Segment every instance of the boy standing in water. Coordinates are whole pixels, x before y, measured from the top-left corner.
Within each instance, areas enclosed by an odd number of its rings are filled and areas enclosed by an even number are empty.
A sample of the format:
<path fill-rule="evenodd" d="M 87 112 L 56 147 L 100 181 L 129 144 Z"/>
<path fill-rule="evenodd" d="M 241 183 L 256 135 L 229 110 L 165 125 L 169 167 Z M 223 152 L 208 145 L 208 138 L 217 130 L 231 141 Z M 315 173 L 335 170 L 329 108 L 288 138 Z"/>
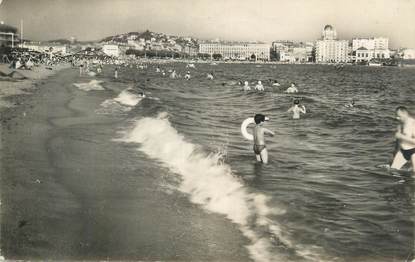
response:
<path fill-rule="evenodd" d="M 284 92 L 288 93 L 298 93 L 298 90 L 294 83 L 292 83 L 290 87 Z"/>
<path fill-rule="evenodd" d="M 255 123 L 256 125 L 254 128 L 253 137 L 254 135 L 254 144 L 253 149 L 256 155 L 256 157 L 257 161 L 266 164 L 268 163 L 268 153 L 265 144 L 264 134 L 271 134 L 269 135 L 274 136 L 273 132 L 263 127 L 263 123 L 269 119 L 264 116 L 265 115 L 260 114 L 256 114 L 254 118 Z"/>
<path fill-rule="evenodd" d="M 398 126 L 398 130 L 395 136 L 399 143 L 399 148 L 396 154 L 392 163 L 391 168 L 398 169 L 402 168 L 408 161 L 412 162 L 413 171 L 415 175 L 415 118 L 411 117 L 406 107 L 401 106 L 396 109 L 397 119 L 402 123 Z"/>
<path fill-rule="evenodd" d="M 251 89 L 249 85 L 248 81 L 246 81 L 244 82 L 243 91 L 250 91 Z"/>
<path fill-rule="evenodd" d="M 293 119 L 300 119 L 300 113 L 306 114 L 306 110 L 304 106 L 300 104 L 298 99 L 295 99 L 294 102 L 294 106 L 290 108 L 287 112 L 293 112 Z"/>

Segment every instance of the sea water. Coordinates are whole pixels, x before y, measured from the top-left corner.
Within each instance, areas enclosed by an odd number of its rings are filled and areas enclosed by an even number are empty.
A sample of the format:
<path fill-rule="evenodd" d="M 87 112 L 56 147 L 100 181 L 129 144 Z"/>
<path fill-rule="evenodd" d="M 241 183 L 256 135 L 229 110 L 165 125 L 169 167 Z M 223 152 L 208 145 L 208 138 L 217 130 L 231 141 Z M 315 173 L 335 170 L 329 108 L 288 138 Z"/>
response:
<path fill-rule="evenodd" d="M 191 69 L 191 80 L 172 79 L 155 72 L 155 66 L 144 70 L 121 68 L 118 81 L 112 80 L 105 86 L 118 85 L 119 94 L 105 100 L 101 107 L 106 109 L 106 113 L 117 115 L 124 119 L 113 139 L 127 147 L 133 146 L 143 154 L 131 155 L 132 160 L 137 157 L 145 157 L 153 164 L 167 168 L 170 178 L 168 185 L 160 185 L 176 194 L 183 194 L 200 209 L 220 215 L 238 227 L 242 237 L 249 241 L 245 247 L 251 259 L 257 261 L 402 261 L 413 257 L 414 239 L 413 194 L 413 179 L 409 171 L 392 172 L 386 168 L 394 154 L 394 135 L 397 123 L 394 114 L 395 108 L 401 104 L 415 110 L 415 72 L 413 68 L 375 68 L 359 66 L 347 66 L 340 68 L 322 65 L 280 65 L 220 64 L 216 66 L 199 63 L 195 69 Z M 251 142 L 244 139 L 239 131 L 242 120 L 261 112 L 271 119 L 264 126 L 276 133 L 275 137 L 266 137 L 270 163 L 266 165 L 256 163 Z M 300 120 L 293 120 L 287 111 L 295 98 L 299 98 L 308 111 Z M 264 85 L 266 92 L 243 92 L 237 81 L 249 81 L 252 87 L 260 79 Z M 166 71 L 173 69 L 182 74 L 189 70 L 184 64 L 174 63 L 161 65 Z M 126 90 L 130 88 L 143 90 L 148 98 L 140 99 Z M 288 95 L 282 92 L 294 82 L 301 93 Z M 280 87 L 271 87 L 270 79 L 279 81 Z M 356 103 L 352 109 L 344 106 L 353 99 Z M 206 74 L 213 71 L 215 79 L 206 80 Z"/>

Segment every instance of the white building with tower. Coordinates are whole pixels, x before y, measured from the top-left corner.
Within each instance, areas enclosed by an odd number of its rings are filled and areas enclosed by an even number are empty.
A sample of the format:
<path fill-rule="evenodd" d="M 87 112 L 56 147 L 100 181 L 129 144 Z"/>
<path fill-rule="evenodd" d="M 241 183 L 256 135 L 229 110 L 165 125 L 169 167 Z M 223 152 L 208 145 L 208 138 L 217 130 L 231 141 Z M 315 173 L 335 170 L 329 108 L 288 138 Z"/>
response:
<path fill-rule="evenodd" d="M 322 32 L 322 39 L 316 41 L 316 63 L 331 63 L 348 62 L 348 40 L 337 40 L 337 33 L 335 29 L 330 25 L 326 25 Z"/>

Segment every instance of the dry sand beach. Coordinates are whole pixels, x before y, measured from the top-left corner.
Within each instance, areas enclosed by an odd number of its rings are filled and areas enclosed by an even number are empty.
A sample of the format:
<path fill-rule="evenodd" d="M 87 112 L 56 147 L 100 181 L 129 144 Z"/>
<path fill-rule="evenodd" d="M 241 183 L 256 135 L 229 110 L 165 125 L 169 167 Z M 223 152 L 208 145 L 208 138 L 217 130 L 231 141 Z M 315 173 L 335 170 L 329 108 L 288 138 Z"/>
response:
<path fill-rule="evenodd" d="M 68 65 L 61 65 L 55 66 L 51 69 L 44 65 L 40 65 L 33 68 L 33 70 L 19 70 L 10 69 L 8 64 L 0 64 L 0 72 L 7 75 L 13 72 L 13 71 L 17 72 L 15 78 L 9 77 L 0 76 L 0 112 L 7 108 L 13 107 L 20 104 L 22 97 L 18 98 L 14 96 L 25 95 L 29 95 L 36 90 L 41 81 L 54 74 L 58 71 L 64 68 L 68 67 Z"/>

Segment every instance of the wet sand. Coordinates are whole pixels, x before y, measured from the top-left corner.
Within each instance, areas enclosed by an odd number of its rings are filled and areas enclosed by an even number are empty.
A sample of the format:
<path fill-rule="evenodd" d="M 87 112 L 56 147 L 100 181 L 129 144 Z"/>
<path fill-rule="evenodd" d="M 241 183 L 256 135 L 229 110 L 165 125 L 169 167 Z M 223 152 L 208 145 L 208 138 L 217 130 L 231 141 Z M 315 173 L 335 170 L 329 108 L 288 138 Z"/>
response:
<path fill-rule="evenodd" d="M 129 148 L 112 140 L 117 132 L 117 125 L 122 119 L 97 115 L 94 110 L 114 91 L 86 92 L 75 89 L 73 82 L 79 82 L 78 71 L 74 69 L 65 69 L 41 83 L 38 91 L 23 101 L 20 106 L 2 112 L 0 153 L 1 187 L 1 253 L 6 259 L 41 260 L 49 259 L 84 260 L 169 260 L 190 261 L 199 260 L 242 261 L 249 260 L 244 245 L 248 244 L 237 228 L 220 215 L 209 214 L 194 206 L 184 195 L 164 191 L 157 182 L 157 178 L 168 172 L 161 167 L 133 161 L 127 155 L 139 154 L 134 147 Z"/>

